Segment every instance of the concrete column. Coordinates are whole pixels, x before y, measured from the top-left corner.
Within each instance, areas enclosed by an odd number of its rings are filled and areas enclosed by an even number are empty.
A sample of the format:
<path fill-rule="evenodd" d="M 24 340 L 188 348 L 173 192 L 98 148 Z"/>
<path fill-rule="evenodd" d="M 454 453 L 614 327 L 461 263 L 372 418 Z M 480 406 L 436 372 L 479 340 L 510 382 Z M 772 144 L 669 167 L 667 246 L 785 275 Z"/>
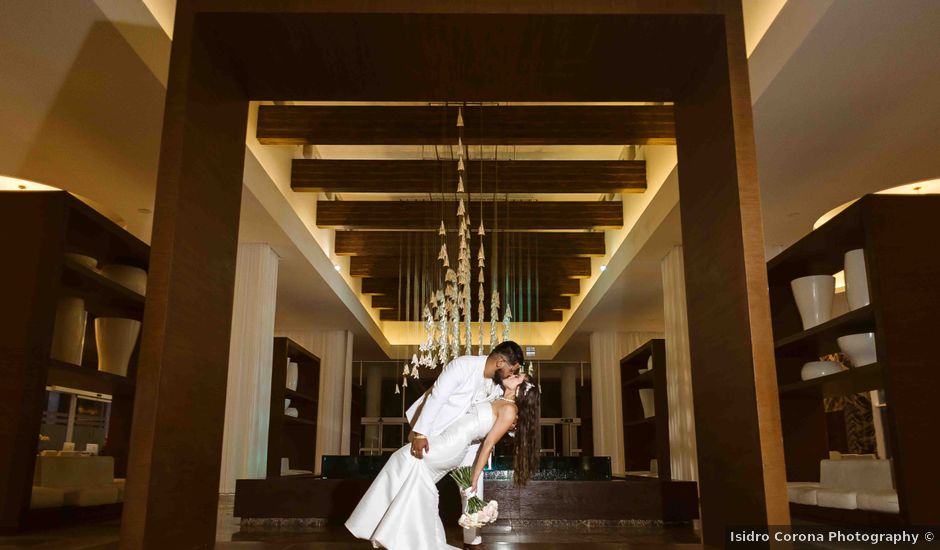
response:
<path fill-rule="evenodd" d="M 577 393 L 578 367 L 574 365 L 567 365 L 562 367 L 561 380 L 562 417 L 572 419 L 578 416 L 577 403 L 576 397 Z M 572 456 L 572 449 L 578 448 L 577 432 L 572 425 L 564 425 L 562 432 L 562 456 Z"/>
<path fill-rule="evenodd" d="M 275 308 L 279 257 L 267 243 L 244 243 L 238 245 L 226 396 L 222 458 L 219 489 L 221 493 L 234 493 L 236 479 L 243 478 L 261 479 L 266 476 L 267 446 L 270 408 Z"/>
<path fill-rule="evenodd" d="M 381 413 L 381 398 L 382 376 L 381 366 L 376 364 L 368 366 L 366 370 L 365 405 L 365 416 L 370 417 L 378 417 Z M 379 426 L 367 426 L 365 429 L 365 447 L 376 448 L 381 447 L 381 432 Z"/>
<path fill-rule="evenodd" d="M 670 463 L 672 479 L 693 481 L 698 479 L 690 351 L 689 344 L 688 319 L 686 307 L 685 278 L 682 246 L 676 246 L 661 260 L 664 296 L 664 312 L 668 407 L 669 413 Z"/>

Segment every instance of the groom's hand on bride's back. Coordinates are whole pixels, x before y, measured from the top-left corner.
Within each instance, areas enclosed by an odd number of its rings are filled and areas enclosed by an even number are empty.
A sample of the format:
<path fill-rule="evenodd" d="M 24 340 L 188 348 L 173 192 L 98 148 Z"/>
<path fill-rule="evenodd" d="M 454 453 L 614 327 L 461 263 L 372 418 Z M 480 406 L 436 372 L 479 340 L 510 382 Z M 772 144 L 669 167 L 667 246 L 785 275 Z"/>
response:
<path fill-rule="evenodd" d="M 424 455 L 429 451 L 429 446 L 428 441 L 426 437 L 415 437 L 412 434 L 411 449 L 411 454 L 419 459 L 423 459 Z"/>

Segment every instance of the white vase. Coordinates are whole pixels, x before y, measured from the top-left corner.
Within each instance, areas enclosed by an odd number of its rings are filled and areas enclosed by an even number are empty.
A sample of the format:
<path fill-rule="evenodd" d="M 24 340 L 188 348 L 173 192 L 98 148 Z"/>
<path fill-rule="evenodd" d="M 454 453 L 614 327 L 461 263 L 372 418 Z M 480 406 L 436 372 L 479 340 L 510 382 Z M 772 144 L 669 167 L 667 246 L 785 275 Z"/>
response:
<path fill-rule="evenodd" d="M 844 257 L 844 265 L 846 298 L 848 302 L 850 310 L 856 310 L 870 304 L 870 299 L 864 253 L 864 249 L 855 249 L 846 253 Z"/>
<path fill-rule="evenodd" d="M 801 370 L 801 379 L 805 381 L 837 373 L 843 371 L 842 366 L 840 363 L 832 361 L 812 361 L 804 364 Z"/>
<path fill-rule="evenodd" d="M 286 384 L 287 388 L 293 391 L 297 391 L 299 373 L 298 372 L 298 364 L 294 362 L 289 362 L 287 366 L 287 377 Z"/>
<path fill-rule="evenodd" d="M 141 325 L 140 321 L 132 319 L 116 318 L 95 318 L 96 339 L 98 351 L 98 370 L 121 376 L 126 376 L 129 362 L 135 348 Z"/>
<path fill-rule="evenodd" d="M 872 331 L 868 333 L 863 333 L 848 335 L 837 338 L 837 344 L 841 351 L 848 356 L 854 367 L 860 367 L 877 362 L 875 339 L 875 335 Z"/>
<path fill-rule="evenodd" d="M 811 328 L 826 322 L 831 318 L 832 303 L 835 289 L 835 278 L 830 275 L 815 275 L 791 280 L 791 288 L 801 317 L 804 330 Z"/>
<path fill-rule="evenodd" d="M 101 274 L 110 279 L 140 295 L 146 295 L 147 277 L 147 272 L 143 269 L 131 266 L 115 264 L 109 264 L 100 269 Z"/>
<path fill-rule="evenodd" d="M 638 390 L 642 408 L 643 410 L 644 418 L 649 418 L 655 416 L 654 390 L 652 389 L 647 388 Z"/>
<path fill-rule="evenodd" d="M 65 297 L 59 300 L 57 307 L 50 355 L 53 359 L 77 365 L 81 364 L 82 360 L 84 339 L 87 320 L 87 313 L 84 308 L 84 302 L 81 298 Z"/>

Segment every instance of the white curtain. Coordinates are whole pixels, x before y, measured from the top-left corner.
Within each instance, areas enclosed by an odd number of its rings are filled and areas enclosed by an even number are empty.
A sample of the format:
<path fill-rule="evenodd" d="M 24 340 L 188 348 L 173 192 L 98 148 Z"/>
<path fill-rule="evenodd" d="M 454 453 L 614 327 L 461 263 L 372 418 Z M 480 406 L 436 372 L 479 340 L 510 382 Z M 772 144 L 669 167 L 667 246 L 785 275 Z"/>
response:
<path fill-rule="evenodd" d="M 228 371 L 220 486 L 220 493 L 234 493 L 236 478 L 264 478 L 266 474 L 267 447 L 270 406 L 271 376 L 278 265 L 279 257 L 267 243 L 245 243 L 238 246 Z"/>
<path fill-rule="evenodd" d="M 320 387 L 317 423 L 316 465 L 315 472 L 321 473 L 321 456 L 326 455 L 348 455 L 350 451 L 350 430 L 351 414 L 353 334 L 348 331 L 284 331 L 277 334 L 290 338 L 317 356 L 321 359 Z"/>
<path fill-rule="evenodd" d="M 594 450 L 595 456 L 611 456 L 612 473 L 619 475 L 624 474 L 624 453 L 620 361 L 625 356 L 639 347 L 650 339 L 663 337 L 662 333 L 642 332 L 594 332 L 590 336 L 592 404 Z"/>
<path fill-rule="evenodd" d="M 694 481 L 698 479 L 689 340 L 683 256 L 682 246 L 676 246 L 661 260 L 662 267 L 667 377 L 667 390 L 669 414 L 670 462 L 672 478 L 676 480 Z"/>

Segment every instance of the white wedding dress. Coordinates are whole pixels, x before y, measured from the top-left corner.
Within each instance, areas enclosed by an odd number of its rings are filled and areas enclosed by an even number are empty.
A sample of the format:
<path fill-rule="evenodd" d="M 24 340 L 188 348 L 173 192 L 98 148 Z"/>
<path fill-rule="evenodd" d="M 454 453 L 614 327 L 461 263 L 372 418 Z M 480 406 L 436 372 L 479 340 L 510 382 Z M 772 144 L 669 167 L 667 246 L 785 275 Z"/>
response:
<path fill-rule="evenodd" d="M 344 526 L 354 535 L 390 550 L 438 550 L 456 548 L 447 544 L 443 525 L 439 516 L 437 482 L 460 464 L 472 442 L 483 440 L 494 424 L 493 408 L 491 402 L 482 402 L 472 406 L 465 415 L 446 428 L 441 434 L 428 437 L 429 451 L 423 459 L 412 457 L 410 443 L 394 453 L 369 488 Z"/>

